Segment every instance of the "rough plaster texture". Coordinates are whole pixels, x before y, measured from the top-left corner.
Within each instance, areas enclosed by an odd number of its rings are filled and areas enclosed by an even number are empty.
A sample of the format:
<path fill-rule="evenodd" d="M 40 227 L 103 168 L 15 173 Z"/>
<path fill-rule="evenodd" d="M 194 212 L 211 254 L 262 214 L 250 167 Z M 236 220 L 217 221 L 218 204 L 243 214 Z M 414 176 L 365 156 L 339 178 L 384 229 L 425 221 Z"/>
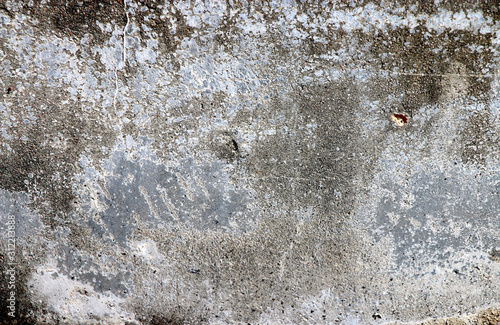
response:
<path fill-rule="evenodd" d="M 498 324 L 500 320 L 500 224 L 499 76 L 500 12 L 497 1 L 382 1 L 190 1 L 112 0 L 107 1 L 19 0 L 0 3 L 0 217 L 2 269 L 8 269 L 8 218 L 16 219 L 16 321 L 2 304 L 0 318 L 4 323 L 75 324 L 230 324 L 234 323 L 279 324 Z M 3 280 L 0 294 L 5 307 L 9 291 Z M 392 115 L 400 116 L 401 126 L 393 122 Z"/>

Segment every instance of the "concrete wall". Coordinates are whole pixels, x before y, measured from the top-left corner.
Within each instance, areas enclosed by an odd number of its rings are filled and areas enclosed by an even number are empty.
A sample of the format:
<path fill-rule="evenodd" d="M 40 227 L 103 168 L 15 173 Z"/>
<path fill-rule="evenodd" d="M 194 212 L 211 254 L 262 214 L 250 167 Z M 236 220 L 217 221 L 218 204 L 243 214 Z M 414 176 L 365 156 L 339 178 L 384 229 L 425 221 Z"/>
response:
<path fill-rule="evenodd" d="M 359 1 L 190 1 L 108 0 L 2 1 L 0 10 L 0 218 L 2 278 L 0 319 L 5 323 L 74 324 L 234 324 L 376 324 L 409 322 L 431 324 L 498 324 L 500 320 L 500 232 L 499 77 L 500 11 L 497 1 L 388 1 L 384 3 Z"/>

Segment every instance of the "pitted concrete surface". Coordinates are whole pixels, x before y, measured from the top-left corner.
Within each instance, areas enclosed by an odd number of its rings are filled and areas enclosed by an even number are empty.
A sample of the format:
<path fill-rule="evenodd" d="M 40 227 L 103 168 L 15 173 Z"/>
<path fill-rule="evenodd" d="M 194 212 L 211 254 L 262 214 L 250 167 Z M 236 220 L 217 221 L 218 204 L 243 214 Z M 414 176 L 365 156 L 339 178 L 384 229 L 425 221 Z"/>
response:
<path fill-rule="evenodd" d="M 500 82 L 499 75 L 500 7 L 496 1 L 375 2 L 357 1 L 183 1 L 115 0 L 104 1 L 23 0 L 0 2 L 0 214 L 2 279 L 0 320 L 4 323 L 77 324 L 496 324 L 500 323 Z M 11 220 L 15 220 L 15 251 L 13 245 Z M 14 291 L 15 311 L 7 307 Z M 15 271 L 13 289 L 9 287 L 12 267 Z"/>

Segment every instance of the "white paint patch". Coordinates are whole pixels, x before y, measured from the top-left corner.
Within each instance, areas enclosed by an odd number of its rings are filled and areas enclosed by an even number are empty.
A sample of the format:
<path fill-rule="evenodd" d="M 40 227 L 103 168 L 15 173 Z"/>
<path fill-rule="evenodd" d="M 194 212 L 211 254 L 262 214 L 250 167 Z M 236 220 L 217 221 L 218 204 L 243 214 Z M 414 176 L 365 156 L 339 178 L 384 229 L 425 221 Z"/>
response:
<path fill-rule="evenodd" d="M 131 245 L 136 252 L 136 254 L 145 258 L 145 260 L 150 261 L 164 260 L 163 256 L 158 250 L 155 242 L 151 240 L 144 240 L 142 241 L 134 242 L 133 241 Z"/>
<path fill-rule="evenodd" d="M 35 300 L 39 300 L 46 305 L 48 309 L 56 312 L 61 319 L 70 319 L 74 323 L 95 323 L 97 319 L 102 323 L 111 324 L 122 324 L 126 322 L 136 322 L 135 316 L 123 308 L 125 300 L 116 296 L 112 293 L 99 293 L 94 290 L 92 286 L 69 278 L 59 272 L 55 260 L 37 268 L 28 284 L 34 290 Z"/>

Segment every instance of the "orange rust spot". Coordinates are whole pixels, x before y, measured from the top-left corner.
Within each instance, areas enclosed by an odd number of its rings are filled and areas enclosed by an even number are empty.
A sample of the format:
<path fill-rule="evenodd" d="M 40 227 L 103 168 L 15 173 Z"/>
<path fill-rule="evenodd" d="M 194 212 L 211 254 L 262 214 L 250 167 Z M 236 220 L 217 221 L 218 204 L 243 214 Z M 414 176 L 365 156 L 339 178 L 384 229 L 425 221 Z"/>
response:
<path fill-rule="evenodd" d="M 396 114 L 391 115 L 391 119 L 399 126 L 403 126 L 404 125 L 408 122 L 408 118 L 406 115 L 402 114 L 394 113 Z"/>

